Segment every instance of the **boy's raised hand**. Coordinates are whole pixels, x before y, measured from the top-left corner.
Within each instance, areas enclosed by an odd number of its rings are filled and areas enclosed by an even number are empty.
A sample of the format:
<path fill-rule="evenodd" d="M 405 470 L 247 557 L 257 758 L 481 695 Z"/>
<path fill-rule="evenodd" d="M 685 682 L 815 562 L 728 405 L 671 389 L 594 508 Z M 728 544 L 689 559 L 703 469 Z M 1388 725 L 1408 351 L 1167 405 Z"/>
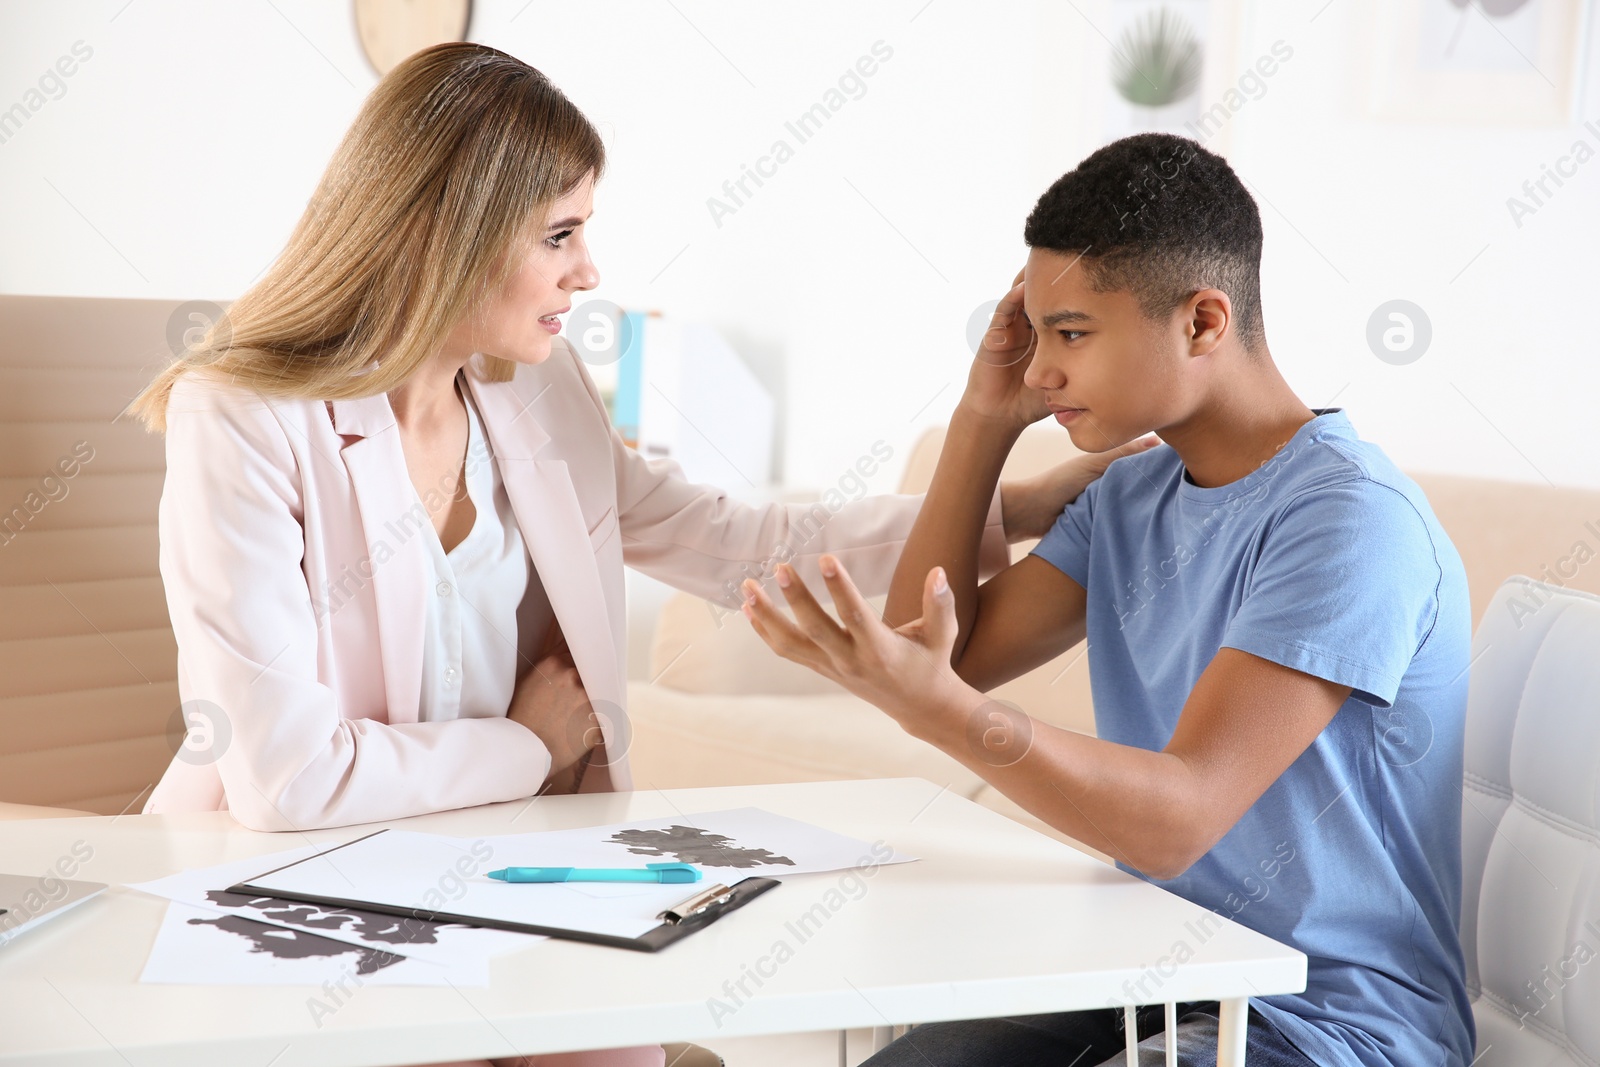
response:
<path fill-rule="evenodd" d="M 975 355 L 961 404 L 978 416 L 1003 422 L 1019 430 L 1047 416 L 1049 412 L 1043 393 L 1024 384 L 1023 379 L 1038 340 L 1023 310 L 1023 271 L 1019 271 L 1011 288 L 999 302 Z"/>
<path fill-rule="evenodd" d="M 924 581 L 922 617 L 892 629 L 877 616 L 836 558 L 826 554 L 818 561 L 842 626 L 828 615 L 788 563 L 779 565 L 776 578 L 795 617 L 791 623 L 753 579 L 742 584 L 746 599 L 742 609 L 756 632 L 779 656 L 809 667 L 886 712 L 916 737 L 968 715 L 986 699 L 957 675 L 949 662 L 957 631 L 953 594 L 943 585 L 943 568 L 932 568 Z"/>

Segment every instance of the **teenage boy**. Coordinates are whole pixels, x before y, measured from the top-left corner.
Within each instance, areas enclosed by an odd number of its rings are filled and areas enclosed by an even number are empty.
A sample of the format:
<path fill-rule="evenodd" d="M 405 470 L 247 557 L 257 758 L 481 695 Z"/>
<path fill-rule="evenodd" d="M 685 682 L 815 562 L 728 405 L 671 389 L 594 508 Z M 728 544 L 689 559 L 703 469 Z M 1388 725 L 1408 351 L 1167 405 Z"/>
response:
<path fill-rule="evenodd" d="M 833 558 L 821 567 L 843 626 L 834 623 L 788 567 L 776 574 L 794 621 L 754 582 L 746 583 L 746 613 L 768 645 L 878 705 L 912 734 L 947 751 L 1041 819 L 1116 859 L 1120 867 L 1307 953 L 1306 992 L 1253 998 L 1247 1022 L 1249 1062 L 1260 1067 L 1462 1067 L 1473 1060 L 1474 1031 L 1459 940 L 1462 745 L 1471 623 L 1463 564 L 1418 487 L 1357 432 L 1342 408 L 1307 409 L 1281 377 L 1266 346 L 1259 283 L 1262 231 L 1257 207 L 1227 162 L 1183 137 L 1144 133 L 1100 148 L 1043 194 L 1026 222 L 1027 266 L 999 306 L 954 414 L 935 475 L 878 620 Z M 1085 452 L 1112 451 L 1152 430 L 1166 446 L 1121 456 L 1066 507 L 1032 553 L 978 587 L 977 546 L 1002 463 L 1023 428 L 1050 413 Z M 920 1026 L 871 1059 L 871 1067 L 1121 1063 L 1120 1009 Z M 1087 639 L 1098 737 L 1056 729 L 982 695 Z M 1180 1064 L 1215 1063 L 1217 1004 L 1180 1005 Z M 1159 1006 L 1140 1016 L 1146 1048 L 1161 1048 Z"/>

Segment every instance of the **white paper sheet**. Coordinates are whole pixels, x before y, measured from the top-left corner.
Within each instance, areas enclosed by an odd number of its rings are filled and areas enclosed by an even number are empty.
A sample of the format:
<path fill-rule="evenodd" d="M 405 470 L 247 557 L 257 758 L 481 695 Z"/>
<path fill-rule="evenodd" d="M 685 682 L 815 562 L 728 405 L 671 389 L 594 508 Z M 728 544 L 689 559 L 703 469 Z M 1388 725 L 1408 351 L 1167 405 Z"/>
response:
<path fill-rule="evenodd" d="M 332 940 L 318 935 L 173 901 L 169 905 L 139 981 L 146 983 L 210 985 L 306 985 L 320 990 L 307 1000 L 308 1011 L 332 1013 L 365 985 L 489 986 L 489 967 L 486 957 L 470 958 L 446 965 Z"/>
<path fill-rule="evenodd" d="M 180 873 L 127 887 L 220 914 L 230 914 L 291 929 L 303 930 L 356 946 L 423 959 L 446 966 L 478 964 L 493 956 L 546 940 L 540 935 L 457 924 L 442 924 L 414 918 L 403 919 L 369 911 L 226 893 L 227 887 L 266 871 L 326 850 L 327 845 L 309 845 Z"/>
<path fill-rule="evenodd" d="M 391 829 L 278 871 L 247 879 L 263 891 L 286 891 L 636 938 L 659 924 L 660 911 L 717 882 L 731 884 L 749 876 L 778 877 L 910 861 L 882 842 L 868 843 L 752 807 L 557 831 L 467 839 Z M 509 884 L 487 877 L 487 870 L 507 866 L 573 866 L 638 867 L 661 861 L 693 862 L 704 870 L 704 881 L 689 885 L 605 884 L 601 883 Z"/>
<path fill-rule="evenodd" d="M 640 866 L 649 862 L 687 862 L 703 868 L 707 878 L 725 882 L 749 876 L 773 877 L 847 869 L 858 865 L 906 862 L 915 858 L 896 853 L 887 843 L 870 843 L 753 807 L 670 816 L 606 826 L 477 838 L 494 854 L 494 866 Z"/>

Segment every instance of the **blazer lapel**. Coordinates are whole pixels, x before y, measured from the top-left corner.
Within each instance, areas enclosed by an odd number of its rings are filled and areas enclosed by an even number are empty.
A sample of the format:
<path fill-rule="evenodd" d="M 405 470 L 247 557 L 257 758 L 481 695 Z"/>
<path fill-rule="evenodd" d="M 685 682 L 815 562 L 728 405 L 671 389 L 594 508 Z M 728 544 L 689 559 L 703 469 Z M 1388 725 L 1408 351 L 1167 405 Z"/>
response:
<path fill-rule="evenodd" d="M 552 439 L 531 411 L 544 388 L 533 374 L 505 383 L 481 383 L 469 365 L 465 378 L 480 411 L 490 447 L 526 545 L 589 696 L 620 709 L 626 696 L 604 592 L 576 490 L 565 460 L 534 458 Z M 420 699 L 427 561 L 424 540 L 429 519 L 410 481 L 394 417 L 386 393 L 368 397 L 330 402 L 335 432 L 359 438 L 340 449 L 358 502 L 372 574 L 389 724 L 417 721 Z M 584 780 L 585 791 L 620 777 L 615 769 L 624 754 L 626 729 L 601 715 L 601 732 L 611 766 L 592 765 Z"/>
<path fill-rule="evenodd" d="M 424 538 L 431 522 L 411 483 L 392 410 L 385 393 L 369 397 L 331 402 L 336 433 L 360 436 L 341 450 L 361 516 L 371 579 L 378 615 L 376 622 L 384 682 L 387 723 L 415 723 L 419 716 L 427 560 Z"/>
<path fill-rule="evenodd" d="M 609 613 L 586 523 L 568 466 L 564 460 L 534 458 L 551 439 L 534 414 L 534 406 L 548 384 L 539 384 L 537 375 L 521 375 L 506 383 L 481 383 L 469 368 L 465 377 L 481 412 L 491 448 L 526 545 L 590 699 L 603 700 L 620 711 L 625 696 Z M 614 765 L 621 760 L 625 728 L 601 714 L 601 736 L 609 754 L 607 762 Z M 610 779 L 598 760 L 585 775 L 585 791 Z"/>

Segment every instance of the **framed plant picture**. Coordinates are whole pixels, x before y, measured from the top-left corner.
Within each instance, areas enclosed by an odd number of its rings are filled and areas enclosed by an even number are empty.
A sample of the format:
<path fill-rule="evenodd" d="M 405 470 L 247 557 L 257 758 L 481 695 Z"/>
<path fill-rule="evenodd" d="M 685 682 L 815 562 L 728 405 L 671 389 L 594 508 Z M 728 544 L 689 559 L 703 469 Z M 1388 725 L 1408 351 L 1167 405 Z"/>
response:
<path fill-rule="evenodd" d="M 1236 88 L 1238 45 L 1245 0 L 1113 0 L 1103 34 L 1109 45 L 1104 111 L 1103 134 L 1106 143 L 1142 131 L 1170 132 L 1195 139 L 1209 149 L 1226 155 L 1232 115 L 1248 98 Z"/>
<path fill-rule="evenodd" d="M 1359 83 L 1364 87 L 1363 109 L 1370 117 L 1400 121 L 1523 126 L 1573 124 L 1582 87 L 1584 49 L 1593 7 L 1591 0 L 1367 0 L 1366 23 L 1371 29 L 1368 63 Z"/>

